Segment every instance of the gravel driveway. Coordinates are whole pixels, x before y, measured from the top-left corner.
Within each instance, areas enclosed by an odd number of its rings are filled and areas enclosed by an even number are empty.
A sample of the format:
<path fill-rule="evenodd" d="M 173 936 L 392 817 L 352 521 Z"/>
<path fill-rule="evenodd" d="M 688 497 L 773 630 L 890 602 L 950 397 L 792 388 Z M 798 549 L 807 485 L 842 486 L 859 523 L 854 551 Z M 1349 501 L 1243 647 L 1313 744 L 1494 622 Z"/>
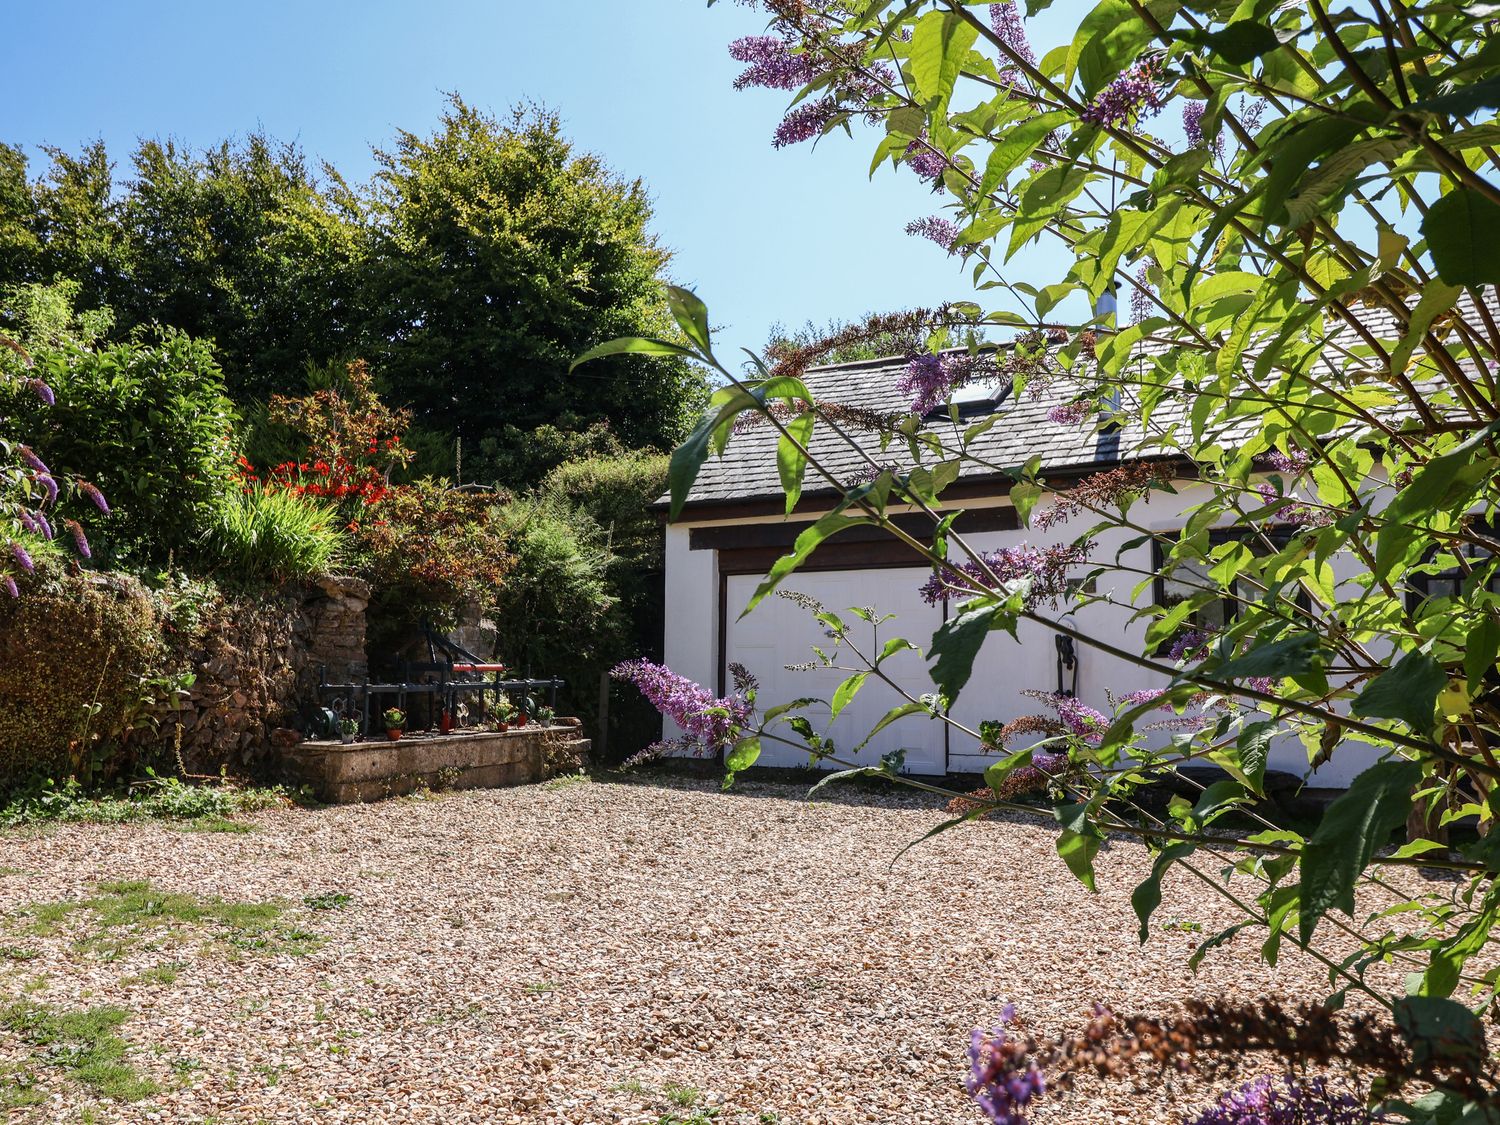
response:
<path fill-rule="evenodd" d="M 708 783 L 672 780 L 626 784 L 582 781 L 309 811 L 289 808 L 254 814 L 249 833 L 190 832 L 170 825 L 78 826 L 0 837 L 4 989 L 13 1006 L 0 1053 L 14 1070 L 11 1120 L 219 1122 L 613 1122 L 652 1125 L 980 1122 L 961 1089 L 967 1033 L 1011 1000 L 1039 1032 L 1075 1026 L 1096 998 L 1124 1011 L 1157 1010 L 1194 995 L 1321 991 L 1319 973 L 1289 952 L 1273 971 L 1244 939 L 1211 953 L 1196 979 L 1186 966 L 1195 943 L 1233 920 L 1201 886 L 1170 880 L 1151 943 L 1139 948 L 1128 894 L 1149 863 L 1140 847 L 1116 844 L 1100 855 L 1100 895 L 1088 896 L 1056 859 L 1048 831 L 1000 819 L 942 834 L 893 860 L 901 847 L 943 819 L 930 800 L 847 791 L 810 803 L 801 788 L 744 782 L 727 795 Z M 158 1090 L 130 1102 L 104 1096 L 15 1016 L 16 1004 L 55 1013 L 117 1006 L 125 1063 Z M 1172 1121 L 1209 1099 L 1207 1086 L 1145 1079 L 1090 1087 L 1038 1110 L 1036 1122 Z M 265 901 L 282 904 L 274 920 L 239 917 Z M 100 891 L 105 880 L 152 881 L 143 898 L 139 883 Z"/>

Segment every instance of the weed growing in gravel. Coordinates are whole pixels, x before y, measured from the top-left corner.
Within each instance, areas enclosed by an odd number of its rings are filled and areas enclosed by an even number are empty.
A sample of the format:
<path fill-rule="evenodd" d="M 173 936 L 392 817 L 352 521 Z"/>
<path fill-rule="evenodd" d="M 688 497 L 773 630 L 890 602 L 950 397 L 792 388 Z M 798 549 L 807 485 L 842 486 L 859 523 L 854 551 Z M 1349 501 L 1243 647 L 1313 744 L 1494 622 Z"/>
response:
<path fill-rule="evenodd" d="M 0 1023 L 36 1050 L 33 1057 L 34 1064 L 56 1067 L 102 1096 L 129 1101 L 138 1100 L 159 1091 L 155 1082 L 138 1074 L 124 1059 L 127 1043 L 115 1033 L 128 1017 L 128 1011 L 117 1007 L 105 1006 L 70 1012 L 44 1005 L 21 1002 L 0 1010 Z"/>
<path fill-rule="evenodd" d="M 695 1088 L 675 1083 L 667 1083 L 662 1092 L 673 1105 L 686 1108 L 694 1106 L 701 1100 L 702 1094 Z"/>
<path fill-rule="evenodd" d="M 593 779 L 587 773 L 580 771 L 576 773 L 560 775 L 553 778 L 544 783 L 543 788 L 550 791 L 562 790 L 576 785 L 591 783 Z"/>
<path fill-rule="evenodd" d="M 198 833 L 247 834 L 256 831 L 256 826 L 249 822 L 232 820 L 219 817 L 208 817 L 201 819 L 187 821 L 175 827 L 176 831 Z"/>
<path fill-rule="evenodd" d="M 40 955 L 38 950 L 11 945 L 0 946 L 0 958 L 12 961 L 26 961 L 34 959 Z"/>
<path fill-rule="evenodd" d="M 690 1115 L 685 1117 L 670 1113 L 659 1117 L 656 1125 L 711 1125 L 719 1115 L 718 1109 L 714 1108 L 697 1109 Z"/>
<path fill-rule="evenodd" d="M 12 796 L 0 809 L 0 827 L 13 827 L 52 822 L 119 823 L 152 819 L 225 821 L 234 814 L 257 810 L 288 802 L 289 796 L 283 788 L 238 788 L 230 785 L 200 786 L 188 785 L 177 778 L 151 778 L 131 786 L 123 795 L 90 796 L 76 780 L 70 779 L 60 785 L 50 782 Z"/>
<path fill-rule="evenodd" d="M 162 891 L 147 881 L 116 881 L 99 884 L 99 894 L 85 900 L 34 904 L 25 912 L 31 919 L 26 930 L 41 937 L 56 933 L 62 922 L 78 911 L 87 911 L 99 931 L 79 936 L 74 948 L 104 961 L 114 960 L 132 950 L 152 946 L 144 937 L 154 931 L 167 938 L 180 936 L 190 927 L 213 926 L 215 939 L 236 949 L 258 952 L 304 954 L 322 942 L 317 935 L 283 921 L 283 905 L 273 902 L 232 902 L 215 897 Z"/>
<path fill-rule="evenodd" d="M 304 897 L 304 904 L 311 909 L 328 911 L 341 909 L 349 904 L 352 900 L 352 896 L 343 892 L 327 892 Z"/>
<path fill-rule="evenodd" d="M 651 1092 L 650 1088 L 644 1083 L 639 1080 L 632 1079 L 616 1085 L 613 1089 L 617 1092 L 625 1092 L 640 1095 L 645 1095 Z"/>
<path fill-rule="evenodd" d="M 138 974 L 122 978 L 120 984 L 127 987 L 148 984 L 159 984 L 168 985 L 176 982 L 183 966 L 179 963 L 175 962 L 161 965 L 145 970 Z"/>
<path fill-rule="evenodd" d="M 551 981 L 538 981 L 524 984 L 524 991 L 528 994 L 534 995 L 555 993 L 561 987 L 559 983 Z"/>

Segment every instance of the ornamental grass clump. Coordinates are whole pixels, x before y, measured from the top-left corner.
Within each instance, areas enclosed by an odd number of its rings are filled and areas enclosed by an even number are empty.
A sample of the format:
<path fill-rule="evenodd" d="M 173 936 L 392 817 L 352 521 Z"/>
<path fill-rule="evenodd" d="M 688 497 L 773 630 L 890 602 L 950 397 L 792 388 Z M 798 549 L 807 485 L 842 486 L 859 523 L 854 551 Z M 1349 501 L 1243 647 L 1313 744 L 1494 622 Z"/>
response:
<path fill-rule="evenodd" d="M 290 491 L 255 489 L 227 496 L 216 521 L 199 541 L 202 555 L 229 576 L 252 581 L 280 581 L 308 579 L 327 574 L 339 556 L 341 541 L 332 507 Z"/>

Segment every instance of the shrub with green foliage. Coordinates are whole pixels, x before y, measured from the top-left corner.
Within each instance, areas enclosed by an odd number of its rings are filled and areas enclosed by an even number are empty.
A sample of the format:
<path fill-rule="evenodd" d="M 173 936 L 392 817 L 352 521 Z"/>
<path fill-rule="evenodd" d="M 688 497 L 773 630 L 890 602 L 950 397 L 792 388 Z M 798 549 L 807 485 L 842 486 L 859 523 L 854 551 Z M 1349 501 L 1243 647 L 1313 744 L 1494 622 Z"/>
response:
<path fill-rule="evenodd" d="M 285 581 L 311 578 L 327 573 L 337 557 L 342 542 L 332 507 L 291 491 L 254 488 L 228 496 L 199 543 L 202 558 L 221 573 L 243 580 Z"/>
<path fill-rule="evenodd" d="M 224 394 L 223 380 L 209 344 L 169 329 L 116 344 L 99 344 L 86 321 L 38 322 L 36 312 L 54 307 L 56 301 L 10 302 L 6 311 L 30 321 L 19 328 L 34 363 L 29 376 L 43 380 L 56 396 L 50 407 L 18 383 L 0 387 L 0 436 L 26 441 L 54 473 L 90 481 L 107 497 L 112 513 L 103 517 L 87 496 L 60 496 L 61 517 L 89 517 L 94 555 L 105 561 L 138 565 L 163 561 L 173 552 L 181 554 L 212 521 L 221 499 L 229 491 L 233 466 L 231 439 L 237 416 Z"/>
<path fill-rule="evenodd" d="M 160 672 L 165 655 L 156 603 L 138 581 L 119 575 L 64 575 L 40 567 L 37 575 L 25 583 L 21 599 L 0 599 L 0 785 L 15 783 L 29 777 L 93 777 L 110 772 L 119 740 L 136 721 L 147 682 Z"/>

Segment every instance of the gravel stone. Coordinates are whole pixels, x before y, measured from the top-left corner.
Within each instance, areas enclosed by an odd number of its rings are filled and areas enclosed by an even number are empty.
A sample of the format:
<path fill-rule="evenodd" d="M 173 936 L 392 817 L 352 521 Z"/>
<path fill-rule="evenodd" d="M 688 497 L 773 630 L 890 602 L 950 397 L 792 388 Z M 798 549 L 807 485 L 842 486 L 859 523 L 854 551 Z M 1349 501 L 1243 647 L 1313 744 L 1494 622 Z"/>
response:
<path fill-rule="evenodd" d="M 1291 949 L 1268 968 L 1247 936 L 1210 953 L 1196 977 L 1186 964 L 1198 942 L 1236 920 L 1231 907 L 1192 877 L 1169 877 L 1150 943 L 1140 947 L 1128 895 L 1151 865 L 1143 847 L 1115 842 L 1099 854 L 1099 894 L 1090 896 L 1064 869 L 1047 828 L 1005 818 L 978 822 L 897 853 L 945 817 L 930 797 L 849 790 L 809 802 L 801 786 L 742 782 L 725 794 L 714 783 L 673 778 L 630 782 L 572 782 L 313 810 L 275 809 L 253 815 L 251 834 L 188 833 L 168 824 L 78 825 L 0 836 L 0 891 L 8 936 L 36 957 L 0 961 L 4 993 L 70 1008 L 109 1003 L 129 1008 L 127 1062 L 162 1085 L 163 1093 L 133 1104 L 98 1098 L 48 1066 L 33 1066 L 48 1100 L 7 1120 L 202 1123 L 564 1122 L 827 1125 L 981 1122 L 962 1089 L 969 1029 L 992 1024 L 1007 1001 L 1042 1035 L 1077 1027 L 1096 999 L 1124 1012 L 1161 1012 L 1190 997 L 1324 994 L 1323 970 Z M 241 952 L 212 941 L 211 927 L 171 938 L 146 930 L 113 959 L 76 945 L 89 912 L 75 911 L 52 936 L 23 935 L 28 905 L 90 896 L 105 879 L 149 879 L 161 890 L 286 904 L 285 920 L 324 939 L 311 953 Z M 1037 1108 L 1037 1123 L 1172 1122 L 1209 1101 L 1221 1083 L 1146 1075 L 1082 1088 Z M 30 1049 L 0 1029 L 0 1064 L 25 1062 Z M 311 909 L 305 897 L 349 894 L 342 909 Z M 179 967 L 172 982 L 131 979 L 168 963 Z"/>

